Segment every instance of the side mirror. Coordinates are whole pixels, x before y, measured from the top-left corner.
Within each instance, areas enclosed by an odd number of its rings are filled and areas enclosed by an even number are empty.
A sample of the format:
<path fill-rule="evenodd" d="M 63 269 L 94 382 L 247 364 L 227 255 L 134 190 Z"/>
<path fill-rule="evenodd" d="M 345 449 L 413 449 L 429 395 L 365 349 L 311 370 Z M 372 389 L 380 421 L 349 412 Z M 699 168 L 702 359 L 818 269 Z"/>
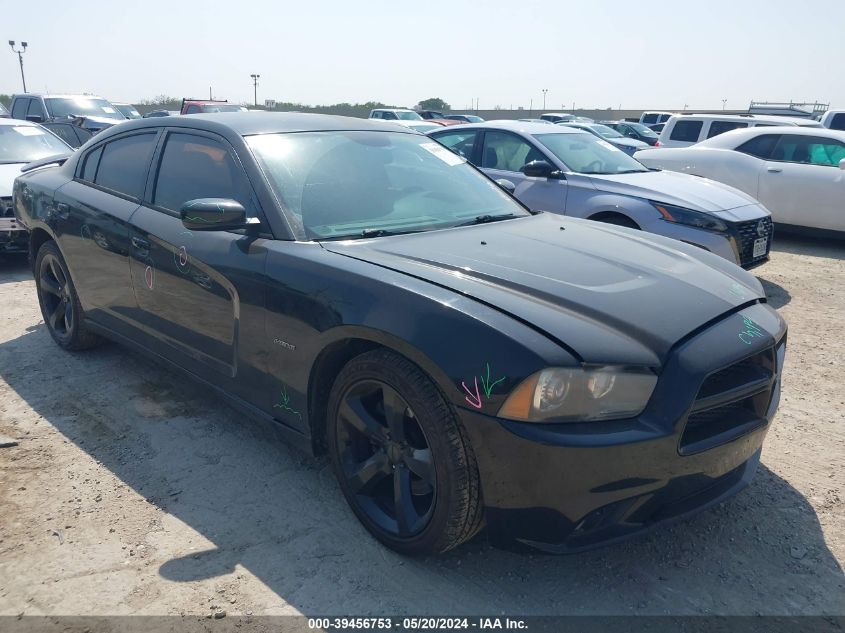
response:
<path fill-rule="evenodd" d="M 39 115 L 27 115 L 25 120 L 35 123 L 40 123 L 44 122 L 44 117 L 43 117 Z"/>
<path fill-rule="evenodd" d="M 246 212 L 243 206 L 235 200 L 218 198 L 201 198 L 186 202 L 180 209 L 180 215 L 183 225 L 190 230 L 199 231 L 218 231 L 239 229 L 247 226 Z"/>
<path fill-rule="evenodd" d="M 516 185 L 512 181 L 505 179 L 496 179 L 496 184 L 504 190 L 511 195 L 515 194 Z"/>
<path fill-rule="evenodd" d="M 535 160 L 524 165 L 520 171 L 527 177 L 550 178 L 556 176 L 558 173 L 550 163 L 540 160 Z"/>
<path fill-rule="evenodd" d="M 629 137 L 630 138 L 637 138 L 637 134 L 633 132 L 628 132 L 625 136 Z"/>
<path fill-rule="evenodd" d="M 845 158 L 844 158 L 840 160 L 838 165 L 840 170 L 845 170 Z"/>

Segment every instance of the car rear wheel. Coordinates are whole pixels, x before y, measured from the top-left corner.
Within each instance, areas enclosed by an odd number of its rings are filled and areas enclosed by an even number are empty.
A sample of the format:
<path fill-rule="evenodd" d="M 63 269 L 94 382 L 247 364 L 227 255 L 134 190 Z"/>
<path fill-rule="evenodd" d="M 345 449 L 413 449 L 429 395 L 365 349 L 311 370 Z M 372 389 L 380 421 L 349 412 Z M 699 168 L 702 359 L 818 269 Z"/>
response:
<path fill-rule="evenodd" d="M 62 255 L 54 241 L 47 241 L 38 250 L 34 269 L 37 292 L 43 318 L 52 337 L 60 347 L 70 351 L 87 349 L 100 344 L 103 340 L 88 331 L 83 324 L 83 312 L 74 286 Z"/>
<path fill-rule="evenodd" d="M 443 553 L 467 540 L 480 529 L 482 516 L 479 480 L 474 454 L 457 417 L 433 383 L 415 364 L 388 350 L 375 350 L 356 357 L 343 368 L 334 385 L 329 399 L 327 438 L 334 471 L 344 495 L 360 522 L 382 543 L 403 554 Z"/>

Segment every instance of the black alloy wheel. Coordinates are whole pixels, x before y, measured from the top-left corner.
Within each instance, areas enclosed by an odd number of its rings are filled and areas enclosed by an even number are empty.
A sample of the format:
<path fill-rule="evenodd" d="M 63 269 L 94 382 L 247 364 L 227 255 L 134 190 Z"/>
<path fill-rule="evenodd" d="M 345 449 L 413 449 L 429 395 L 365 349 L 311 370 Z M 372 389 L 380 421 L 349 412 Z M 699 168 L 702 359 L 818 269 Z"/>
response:
<path fill-rule="evenodd" d="M 351 359 L 338 374 L 332 387 L 327 408 L 326 437 L 333 470 L 346 499 L 357 518 L 376 539 L 397 552 L 410 555 L 442 553 L 475 536 L 483 525 L 483 509 L 479 473 L 472 447 L 456 411 L 445 399 L 439 388 L 415 363 L 391 350 L 378 348 Z"/>
<path fill-rule="evenodd" d="M 418 534 L 425 528 L 432 515 L 437 493 L 432 451 L 423 431 L 407 401 L 391 386 L 378 380 L 363 380 L 354 384 L 343 396 L 336 432 L 343 472 L 361 510 L 382 529 L 392 535 L 405 538 Z"/>
<path fill-rule="evenodd" d="M 92 347 L 100 343 L 101 339 L 87 331 L 83 323 L 83 313 L 76 291 L 61 253 L 54 241 L 48 241 L 41 246 L 38 252 L 34 269 L 38 298 L 43 318 L 51 335 L 58 345 L 67 350 L 80 350 Z"/>
<path fill-rule="evenodd" d="M 67 278 L 55 255 L 47 254 L 43 259 L 39 277 L 39 286 L 41 293 L 45 320 L 53 332 L 60 338 L 65 339 L 69 337 L 73 329 L 75 319 L 74 314 L 74 307 L 69 292 Z"/>

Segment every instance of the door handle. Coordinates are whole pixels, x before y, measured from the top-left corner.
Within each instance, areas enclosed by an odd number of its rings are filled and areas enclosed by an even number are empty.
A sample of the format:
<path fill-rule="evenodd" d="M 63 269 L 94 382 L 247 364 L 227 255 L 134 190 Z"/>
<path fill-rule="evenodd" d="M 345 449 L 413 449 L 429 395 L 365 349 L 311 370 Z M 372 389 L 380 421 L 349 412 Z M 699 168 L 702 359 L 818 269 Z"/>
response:
<path fill-rule="evenodd" d="M 782 168 L 778 167 L 768 167 L 767 170 L 768 172 L 773 173 L 780 173 L 782 172 Z"/>
<path fill-rule="evenodd" d="M 68 219 L 70 214 L 70 208 L 68 204 L 60 202 L 55 205 L 56 213 L 57 217 L 61 219 Z"/>
<path fill-rule="evenodd" d="M 150 244 L 149 242 L 141 238 L 137 237 L 132 237 L 131 242 L 132 246 L 137 250 L 145 253 L 149 252 Z"/>

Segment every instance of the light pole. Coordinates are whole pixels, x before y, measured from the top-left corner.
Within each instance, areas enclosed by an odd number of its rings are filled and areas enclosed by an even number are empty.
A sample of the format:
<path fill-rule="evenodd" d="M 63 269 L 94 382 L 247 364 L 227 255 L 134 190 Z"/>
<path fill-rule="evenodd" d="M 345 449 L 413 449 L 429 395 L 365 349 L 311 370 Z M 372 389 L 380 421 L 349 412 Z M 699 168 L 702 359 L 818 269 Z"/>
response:
<path fill-rule="evenodd" d="M 252 74 L 250 75 L 253 80 L 254 86 L 254 106 L 257 107 L 257 89 L 258 79 L 260 78 L 260 74 Z"/>
<path fill-rule="evenodd" d="M 723 108 L 723 112 L 725 110 L 726 106 L 727 99 L 722 99 Z"/>
<path fill-rule="evenodd" d="M 546 95 L 548 91 L 548 89 L 542 89 L 543 97 L 543 108 L 544 112 L 546 108 Z"/>
<path fill-rule="evenodd" d="M 16 41 L 10 40 L 8 42 L 13 52 L 18 54 L 19 59 L 23 89 L 24 94 L 27 92 L 24 73 L 22 55 L 26 50 L 28 44 L 24 41 L 21 42 L 22 48 L 20 51 L 15 48 Z"/>

